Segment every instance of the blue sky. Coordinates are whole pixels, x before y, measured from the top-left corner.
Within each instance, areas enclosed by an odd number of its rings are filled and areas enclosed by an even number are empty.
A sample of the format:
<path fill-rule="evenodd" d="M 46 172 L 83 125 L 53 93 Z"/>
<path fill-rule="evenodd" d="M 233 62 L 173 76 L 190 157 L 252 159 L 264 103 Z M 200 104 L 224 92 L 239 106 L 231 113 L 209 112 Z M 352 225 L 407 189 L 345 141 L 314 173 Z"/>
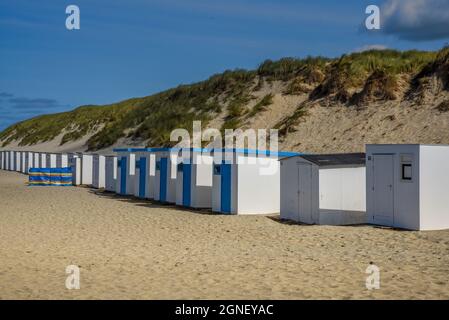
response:
<path fill-rule="evenodd" d="M 206 79 L 212 74 L 235 68 L 254 68 L 265 59 L 276 59 L 287 56 L 302 57 L 309 55 L 321 55 L 333 57 L 373 45 L 399 49 L 436 50 L 449 41 L 449 0 L 425 0 L 426 6 L 422 7 L 423 0 L 349 0 L 341 1 L 319 0 L 311 1 L 289 0 L 134 0 L 124 1 L 70 0 L 10 1 L 0 0 L 0 130 L 18 121 L 40 114 L 64 111 L 84 104 L 107 104 L 132 97 L 148 95 L 177 85 Z M 370 4 L 378 4 L 382 9 L 382 29 L 378 32 L 368 32 L 361 30 L 365 17 L 365 7 Z M 69 31 L 65 27 L 65 7 L 71 4 L 79 6 L 81 13 L 81 29 Z"/>

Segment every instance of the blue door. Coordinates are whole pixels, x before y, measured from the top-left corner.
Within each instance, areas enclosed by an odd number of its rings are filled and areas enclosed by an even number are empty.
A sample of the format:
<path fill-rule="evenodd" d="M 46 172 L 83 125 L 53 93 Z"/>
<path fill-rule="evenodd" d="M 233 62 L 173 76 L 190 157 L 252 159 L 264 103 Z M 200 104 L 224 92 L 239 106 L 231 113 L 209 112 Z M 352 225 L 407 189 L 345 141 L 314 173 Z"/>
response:
<path fill-rule="evenodd" d="M 167 175 L 168 163 L 168 159 L 166 158 L 161 158 L 160 163 L 160 195 L 159 200 L 163 202 L 167 201 Z"/>
<path fill-rule="evenodd" d="M 191 207 L 191 164 L 186 163 L 181 165 L 183 165 L 183 201 L 183 206 Z"/>
<path fill-rule="evenodd" d="M 141 198 L 145 198 L 146 182 L 146 170 L 147 164 L 146 166 L 147 160 L 146 162 L 146 157 L 142 157 L 140 158 L 139 169 L 139 197 Z"/>
<path fill-rule="evenodd" d="M 222 164 L 221 167 L 221 212 L 224 213 L 231 213 L 231 164 Z"/>
<path fill-rule="evenodd" d="M 125 195 L 126 195 L 127 191 L 126 189 L 127 187 L 127 180 L 127 157 L 123 157 L 121 158 L 120 167 L 120 179 L 121 177 L 120 186 L 120 194 Z"/>

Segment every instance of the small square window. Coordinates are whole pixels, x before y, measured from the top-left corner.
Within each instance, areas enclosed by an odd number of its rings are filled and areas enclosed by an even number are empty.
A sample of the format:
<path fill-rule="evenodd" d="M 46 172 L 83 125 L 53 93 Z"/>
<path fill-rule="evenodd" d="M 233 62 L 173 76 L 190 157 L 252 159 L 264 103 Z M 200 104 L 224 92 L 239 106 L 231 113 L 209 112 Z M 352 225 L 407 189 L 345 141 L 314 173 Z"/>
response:
<path fill-rule="evenodd" d="M 160 171 L 160 167 L 161 165 L 160 161 L 157 161 L 156 164 L 156 170 L 159 171 Z"/>
<path fill-rule="evenodd" d="M 214 175 L 221 175 L 221 166 L 219 165 L 214 165 Z"/>
<path fill-rule="evenodd" d="M 412 179 L 412 164 L 402 164 L 402 180 L 411 181 Z"/>

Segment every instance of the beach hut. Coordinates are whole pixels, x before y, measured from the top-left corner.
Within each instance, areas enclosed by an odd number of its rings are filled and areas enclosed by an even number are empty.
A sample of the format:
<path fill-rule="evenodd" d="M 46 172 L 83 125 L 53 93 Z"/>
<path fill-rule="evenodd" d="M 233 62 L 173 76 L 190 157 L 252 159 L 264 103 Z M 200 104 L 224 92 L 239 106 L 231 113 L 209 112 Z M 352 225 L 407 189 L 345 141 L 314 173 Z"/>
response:
<path fill-rule="evenodd" d="M 33 168 L 34 160 L 34 153 L 32 152 L 26 152 L 25 172 L 24 173 L 28 174 L 29 170 L 29 169 Z"/>
<path fill-rule="evenodd" d="M 5 169 L 5 151 L 0 151 L 0 169 L 3 170 Z"/>
<path fill-rule="evenodd" d="M 176 184 L 176 204 L 187 207 L 198 208 L 212 208 L 212 202 L 213 170 L 213 157 L 207 150 L 201 149 L 189 149 L 187 153 L 183 148 L 183 154 L 181 154 L 180 158 L 182 162 L 178 164 Z"/>
<path fill-rule="evenodd" d="M 92 185 L 93 181 L 93 155 L 89 154 L 80 153 L 79 156 L 81 160 L 81 184 L 84 185 L 88 186 Z"/>
<path fill-rule="evenodd" d="M 46 159 L 47 161 L 46 153 L 44 153 L 40 152 L 39 155 L 39 168 L 47 168 L 47 163 Z"/>
<path fill-rule="evenodd" d="M 22 158 L 22 152 L 18 151 L 16 151 L 15 154 L 15 171 L 17 172 L 21 172 Z"/>
<path fill-rule="evenodd" d="M 152 148 L 152 150 L 155 154 L 155 166 L 154 189 L 154 200 L 163 202 L 172 203 L 176 203 L 176 187 L 177 167 L 178 155 L 179 149 L 161 148 Z"/>
<path fill-rule="evenodd" d="M 4 170 L 5 166 L 5 153 L 4 151 L 0 151 L 0 169 L 3 170 Z"/>
<path fill-rule="evenodd" d="M 9 151 L 5 151 L 5 170 L 10 170 L 11 162 L 11 152 Z"/>
<path fill-rule="evenodd" d="M 7 151 L 3 151 L 3 170 L 8 170 L 9 168 L 9 152 Z"/>
<path fill-rule="evenodd" d="M 49 168 L 56 168 L 57 166 L 57 155 L 52 153 L 47 153 L 46 156 L 46 167 Z"/>
<path fill-rule="evenodd" d="M 15 164 L 16 152 L 14 151 L 10 151 L 9 154 L 10 154 L 9 159 L 10 160 L 9 163 L 9 171 L 15 171 Z"/>
<path fill-rule="evenodd" d="M 33 167 L 36 168 L 40 168 L 39 159 L 40 157 L 38 152 L 34 152 L 33 155 L 34 158 L 33 163 Z"/>
<path fill-rule="evenodd" d="M 11 152 L 9 151 L 5 151 L 5 170 L 10 170 L 11 162 Z"/>
<path fill-rule="evenodd" d="M 121 195 L 134 195 L 134 189 L 135 167 L 135 153 L 130 149 L 114 149 L 114 152 L 117 152 L 117 173 L 116 188 L 116 192 Z"/>
<path fill-rule="evenodd" d="M 4 165 L 4 170 L 9 170 L 10 164 L 10 152 L 8 151 L 4 151 L 4 158 L 5 156 Z"/>
<path fill-rule="evenodd" d="M 105 188 L 106 169 L 105 162 L 105 156 L 103 155 L 96 154 L 94 155 L 93 156 L 93 175 L 92 179 L 93 179 L 92 185 L 94 188 L 101 189 Z"/>
<path fill-rule="evenodd" d="M 69 167 L 68 154 L 64 153 L 60 153 L 56 155 L 56 167 L 59 168 L 64 168 Z"/>
<path fill-rule="evenodd" d="M 7 151 L 3 151 L 3 170 L 8 170 L 9 168 L 9 152 Z"/>
<path fill-rule="evenodd" d="M 117 157 L 115 156 L 105 156 L 105 190 L 111 192 L 116 192 L 117 174 Z"/>
<path fill-rule="evenodd" d="M 373 224 L 413 230 L 436 230 L 449 228 L 449 189 L 448 185 L 449 177 L 449 145 L 391 144 L 366 145 L 366 165 L 367 217 L 368 222 Z"/>
<path fill-rule="evenodd" d="M 72 184 L 76 186 L 81 185 L 81 171 L 82 173 L 81 166 L 81 160 L 80 155 L 76 154 L 70 154 L 69 157 L 69 164 L 71 168 L 72 176 Z"/>
<path fill-rule="evenodd" d="M 299 155 L 281 159 L 280 218 L 309 224 L 348 225 L 366 223 L 365 158 L 365 153 L 353 153 L 351 154 L 329 154 Z"/>
<path fill-rule="evenodd" d="M 17 152 L 15 151 L 10 151 L 10 171 L 15 171 L 16 169 L 16 162 Z"/>
<path fill-rule="evenodd" d="M 279 157 L 285 157 L 295 155 L 297 153 L 283 152 L 273 152 L 244 149 L 236 149 L 232 150 L 224 150 L 221 157 L 222 159 L 221 163 L 215 159 L 217 152 L 214 152 L 214 163 L 212 197 L 212 211 L 227 214 L 266 214 L 279 213 L 280 207 L 280 182 Z"/>
<path fill-rule="evenodd" d="M 28 152 L 26 152 L 22 151 L 21 153 L 21 157 L 20 172 L 25 174 L 27 172 L 26 168 L 26 164 L 28 155 Z"/>

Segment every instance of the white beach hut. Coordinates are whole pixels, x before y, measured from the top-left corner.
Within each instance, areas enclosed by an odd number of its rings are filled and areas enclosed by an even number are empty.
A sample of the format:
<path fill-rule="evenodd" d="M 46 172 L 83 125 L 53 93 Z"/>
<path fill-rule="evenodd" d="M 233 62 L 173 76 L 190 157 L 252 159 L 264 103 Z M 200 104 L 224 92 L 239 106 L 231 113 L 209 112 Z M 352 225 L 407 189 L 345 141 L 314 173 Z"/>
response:
<path fill-rule="evenodd" d="M 16 152 L 14 151 L 10 151 L 10 157 L 9 161 L 10 159 L 9 170 L 11 171 L 15 171 L 16 161 Z"/>
<path fill-rule="evenodd" d="M 56 167 L 59 168 L 64 168 L 69 167 L 68 154 L 64 153 L 58 153 L 56 156 Z"/>
<path fill-rule="evenodd" d="M 114 152 L 117 152 L 117 172 L 116 189 L 116 193 L 123 195 L 134 195 L 134 188 L 135 168 L 136 162 L 135 153 L 133 153 L 132 149 L 114 149 Z"/>
<path fill-rule="evenodd" d="M 87 154 L 81 153 L 79 154 L 81 161 L 81 184 L 84 185 L 88 186 L 92 185 L 93 181 L 93 155 L 91 154 Z"/>
<path fill-rule="evenodd" d="M 154 189 L 154 200 L 163 202 L 172 203 L 176 203 L 176 186 L 178 153 L 179 149 L 161 148 L 154 148 L 150 149 L 155 153 L 155 166 Z"/>
<path fill-rule="evenodd" d="M 106 168 L 105 164 L 106 160 L 104 155 L 95 154 L 94 156 L 93 154 L 93 175 L 92 179 L 93 179 L 92 185 L 94 188 L 101 189 L 105 188 L 106 180 L 105 182 L 106 176 Z"/>
<path fill-rule="evenodd" d="M 404 144 L 402 145 L 366 145 L 366 165 L 367 217 L 368 222 L 379 225 L 415 230 L 436 230 L 449 228 L 449 145 L 430 145 Z"/>
<path fill-rule="evenodd" d="M 5 151 L 5 170 L 10 170 L 10 153 L 9 151 Z"/>
<path fill-rule="evenodd" d="M 111 192 L 116 192 L 117 174 L 117 157 L 115 156 L 106 156 L 105 159 L 105 190 Z"/>
<path fill-rule="evenodd" d="M 5 151 L 0 151 L 0 169 L 3 170 L 5 169 L 5 159 L 6 159 L 5 155 Z"/>
<path fill-rule="evenodd" d="M 40 164 L 39 162 L 40 156 L 38 152 L 33 152 L 33 159 L 34 157 L 33 164 L 33 168 L 40 168 Z"/>
<path fill-rule="evenodd" d="M 57 166 L 57 155 L 52 153 L 47 153 L 46 156 L 46 167 L 49 168 L 56 168 Z"/>
<path fill-rule="evenodd" d="M 46 153 L 41 153 L 43 152 L 39 153 L 39 167 L 42 168 L 47 168 L 47 160 L 46 162 L 47 158 Z"/>
<path fill-rule="evenodd" d="M 11 170 L 9 169 L 10 167 L 10 153 L 9 151 L 5 151 L 5 156 L 4 169 L 7 170 Z"/>
<path fill-rule="evenodd" d="M 27 175 L 29 171 L 29 169 L 33 168 L 34 162 L 34 153 L 32 152 L 26 152 L 25 172 Z"/>
<path fill-rule="evenodd" d="M 15 154 L 15 171 L 17 172 L 21 172 L 22 158 L 22 152 L 18 151 L 16 151 Z"/>
<path fill-rule="evenodd" d="M 280 207 L 280 173 L 278 157 L 285 157 L 297 154 L 288 152 L 270 153 L 266 151 L 262 151 L 243 149 L 236 150 L 227 150 L 223 154 L 223 162 L 214 165 L 212 196 L 212 211 L 227 214 L 266 214 L 279 213 Z"/>
<path fill-rule="evenodd" d="M 26 166 L 27 162 L 28 152 L 24 151 L 22 151 L 21 154 L 21 161 L 20 170 L 23 174 L 27 173 L 27 169 Z"/>
<path fill-rule="evenodd" d="M 176 184 L 176 204 L 187 207 L 198 208 L 212 208 L 212 202 L 213 170 L 213 157 L 206 149 L 182 149 L 182 153 L 180 156 L 181 161 L 178 165 Z"/>
<path fill-rule="evenodd" d="M 69 164 L 71 168 L 72 174 L 72 184 L 76 186 L 81 185 L 81 172 L 82 174 L 81 165 L 81 160 L 80 155 L 76 154 L 69 154 Z"/>
<path fill-rule="evenodd" d="M 16 161 L 17 151 L 10 151 L 9 168 L 10 171 L 16 171 Z"/>
<path fill-rule="evenodd" d="M 4 170 L 5 166 L 5 153 L 4 151 L 0 151 L 0 169 L 3 170 Z"/>
<path fill-rule="evenodd" d="M 300 155 L 281 159 L 281 188 L 280 215 L 282 219 L 291 220 L 308 224 L 347 225 L 366 223 L 365 158 L 365 153 L 354 153 L 348 154 Z"/>

